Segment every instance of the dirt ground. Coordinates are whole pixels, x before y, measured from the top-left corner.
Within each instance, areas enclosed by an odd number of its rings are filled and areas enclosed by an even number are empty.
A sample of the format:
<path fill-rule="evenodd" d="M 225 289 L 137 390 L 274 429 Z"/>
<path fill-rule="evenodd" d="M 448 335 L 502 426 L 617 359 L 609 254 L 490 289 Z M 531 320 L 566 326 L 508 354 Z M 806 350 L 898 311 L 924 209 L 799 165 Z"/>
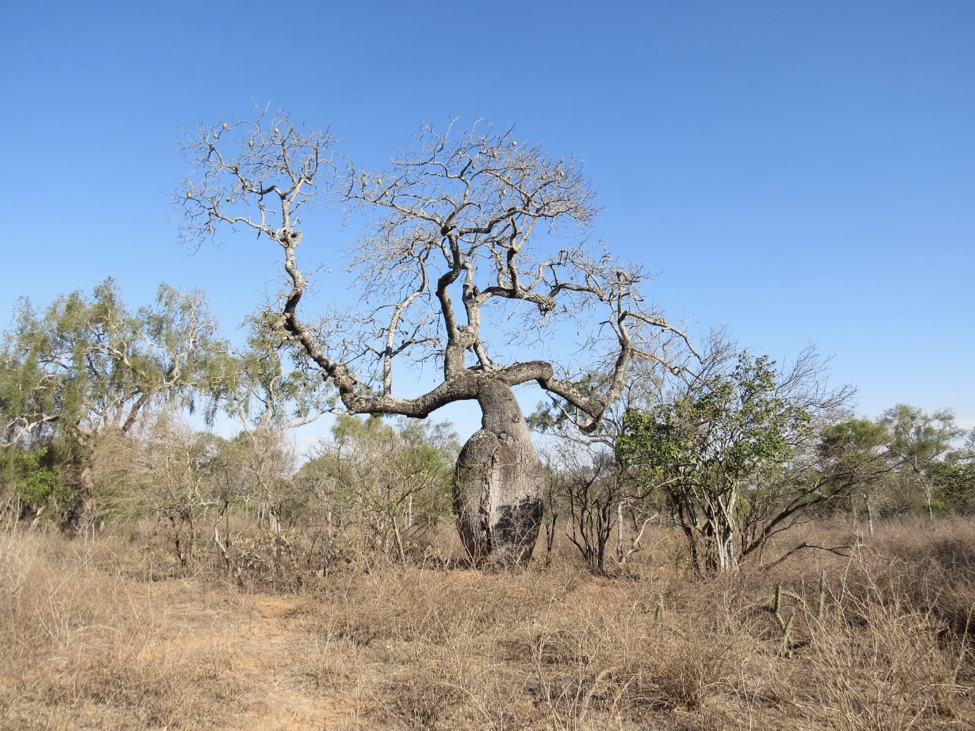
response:
<path fill-rule="evenodd" d="M 345 697 L 347 693 L 323 694 L 317 684 L 315 675 L 301 659 L 310 648 L 317 648 L 319 638 L 304 609 L 309 600 L 293 596 L 252 595 L 241 599 L 239 608 L 208 611 L 185 617 L 178 635 L 166 640 L 167 652 L 175 655 L 225 658 L 241 685 L 247 689 L 238 700 L 239 708 L 247 710 L 228 721 L 228 728 L 249 728 L 288 731 L 305 731 L 349 727 L 364 710 L 354 697 Z"/>

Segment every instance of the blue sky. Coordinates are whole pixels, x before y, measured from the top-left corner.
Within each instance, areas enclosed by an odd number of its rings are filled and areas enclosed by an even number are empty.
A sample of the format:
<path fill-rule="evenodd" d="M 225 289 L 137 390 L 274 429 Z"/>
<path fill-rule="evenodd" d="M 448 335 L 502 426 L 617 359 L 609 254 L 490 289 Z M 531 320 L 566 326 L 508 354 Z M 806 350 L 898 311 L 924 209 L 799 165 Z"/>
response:
<path fill-rule="evenodd" d="M 784 362 L 812 341 L 832 359 L 833 381 L 858 385 L 858 413 L 872 417 L 901 401 L 930 410 L 950 406 L 965 426 L 974 426 L 975 288 L 975 3 L 965 1 L 671 2 L 409 2 L 273 4 L 249 2 L 66 3 L 37 1 L 5 8 L 0 29 L 0 97 L 4 121 L 0 312 L 5 324 L 18 295 L 39 303 L 114 275 L 132 305 L 148 301 L 161 280 L 180 288 L 203 287 L 227 334 L 276 284 L 275 251 L 244 234 L 194 254 L 177 244 L 168 194 L 187 171 L 175 148 L 181 128 L 251 114 L 253 102 L 289 109 L 295 118 L 332 129 L 359 164 L 381 165 L 405 145 L 422 120 L 441 125 L 454 115 L 515 125 L 520 138 L 540 141 L 553 155 L 579 154 L 604 209 L 593 232 L 617 254 L 640 261 L 657 275 L 649 294 L 675 317 L 684 315 L 704 328 L 724 323 L 743 345 Z M 330 263 L 355 235 L 321 207 L 316 255 Z"/>

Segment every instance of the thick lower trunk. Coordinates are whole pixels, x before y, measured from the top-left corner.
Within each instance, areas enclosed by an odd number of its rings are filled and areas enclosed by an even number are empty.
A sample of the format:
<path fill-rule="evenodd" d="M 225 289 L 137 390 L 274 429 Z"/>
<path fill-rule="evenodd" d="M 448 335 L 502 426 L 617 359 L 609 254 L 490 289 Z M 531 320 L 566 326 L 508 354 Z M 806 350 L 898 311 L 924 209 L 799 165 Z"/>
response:
<path fill-rule="evenodd" d="M 509 385 L 500 382 L 485 380 L 477 396 L 483 413 L 482 428 L 469 439 L 459 455 L 454 484 L 454 498 L 460 536 L 472 560 L 477 564 L 489 561 L 503 564 L 526 563 L 530 560 L 539 532 L 543 511 L 543 468 L 533 444 L 523 415 Z"/>
<path fill-rule="evenodd" d="M 77 532 L 82 533 L 92 530 L 95 521 L 94 508 L 94 481 L 90 465 L 86 462 L 80 466 L 75 487 L 74 503 L 68 509 L 65 515 L 62 530 L 71 533 Z"/>

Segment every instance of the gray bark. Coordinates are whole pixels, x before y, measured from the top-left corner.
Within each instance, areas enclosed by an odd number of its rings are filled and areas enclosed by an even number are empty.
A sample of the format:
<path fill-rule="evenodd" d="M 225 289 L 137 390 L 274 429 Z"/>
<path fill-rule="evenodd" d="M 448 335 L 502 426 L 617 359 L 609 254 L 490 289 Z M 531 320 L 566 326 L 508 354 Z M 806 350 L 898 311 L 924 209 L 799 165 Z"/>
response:
<path fill-rule="evenodd" d="M 457 526 L 462 541 L 473 562 L 478 566 L 489 558 L 494 564 L 526 564 L 531 558 L 541 523 L 543 508 L 543 468 L 533 444 L 523 415 L 510 386 L 498 380 L 485 380 L 477 397 L 483 413 L 482 428 L 467 441 L 458 458 L 454 488 L 455 509 L 458 516 Z"/>
<path fill-rule="evenodd" d="M 61 527 L 65 531 L 73 533 L 86 533 L 94 527 L 95 520 L 94 505 L 94 481 L 90 464 L 85 460 L 78 468 L 78 473 L 75 488 L 74 504 L 68 509 Z"/>

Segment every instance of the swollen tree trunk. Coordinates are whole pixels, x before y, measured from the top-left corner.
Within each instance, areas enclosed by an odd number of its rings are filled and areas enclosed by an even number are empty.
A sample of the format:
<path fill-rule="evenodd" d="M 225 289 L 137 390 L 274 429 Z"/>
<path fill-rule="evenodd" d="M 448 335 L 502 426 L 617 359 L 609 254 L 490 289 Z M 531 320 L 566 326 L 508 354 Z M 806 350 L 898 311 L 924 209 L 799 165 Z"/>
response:
<path fill-rule="evenodd" d="M 458 458 L 454 486 L 454 498 L 458 529 L 462 541 L 475 565 L 488 561 L 503 564 L 526 563 L 530 560 L 539 531 L 543 512 L 543 468 L 533 444 L 523 415 L 510 386 L 499 381 L 485 380 L 477 396 L 483 415 L 481 429 L 472 436 L 464 446 Z"/>

